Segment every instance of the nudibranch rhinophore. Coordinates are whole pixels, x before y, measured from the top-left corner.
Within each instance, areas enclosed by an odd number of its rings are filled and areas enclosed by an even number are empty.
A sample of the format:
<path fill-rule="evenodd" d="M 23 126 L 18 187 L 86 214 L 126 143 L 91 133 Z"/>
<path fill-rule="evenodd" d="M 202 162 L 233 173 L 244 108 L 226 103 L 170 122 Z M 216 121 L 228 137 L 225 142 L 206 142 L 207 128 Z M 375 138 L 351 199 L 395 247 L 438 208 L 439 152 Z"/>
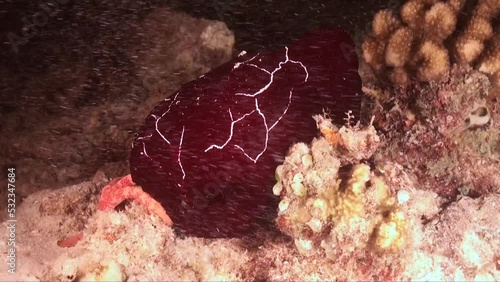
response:
<path fill-rule="evenodd" d="M 273 225 L 279 200 L 271 191 L 275 181 L 275 169 L 282 162 L 290 146 L 298 142 L 309 142 L 318 134 L 313 116 L 328 111 L 335 122 L 342 123 L 346 112 L 350 110 L 359 118 L 361 95 L 361 83 L 354 43 L 345 31 L 338 29 L 330 30 L 322 29 L 307 35 L 290 45 L 274 51 L 250 55 L 243 53 L 231 61 L 187 84 L 169 98 L 164 100 L 148 115 L 133 144 L 130 161 L 132 179 L 163 206 L 174 223 L 174 228 L 182 234 L 208 238 L 244 236 Z"/>

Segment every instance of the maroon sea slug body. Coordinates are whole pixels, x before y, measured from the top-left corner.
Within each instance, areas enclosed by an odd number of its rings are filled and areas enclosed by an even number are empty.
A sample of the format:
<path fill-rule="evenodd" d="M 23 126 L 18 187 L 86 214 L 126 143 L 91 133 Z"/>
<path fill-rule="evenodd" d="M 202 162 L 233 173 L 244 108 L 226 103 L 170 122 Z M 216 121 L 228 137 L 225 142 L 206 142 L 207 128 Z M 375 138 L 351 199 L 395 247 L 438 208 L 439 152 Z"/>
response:
<path fill-rule="evenodd" d="M 358 64 L 353 42 L 343 30 L 321 30 L 310 34 L 290 45 L 273 52 L 250 55 L 243 54 L 185 86 L 157 106 L 147 117 L 134 142 L 130 159 L 132 180 L 163 205 L 178 232 L 188 235 L 203 237 L 241 237 L 270 226 L 275 218 L 278 199 L 272 194 L 275 168 L 282 162 L 289 147 L 296 142 L 309 142 L 318 133 L 312 116 L 327 110 L 336 122 L 342 123 L 347 111 L 352 110 L 355 115 L 360 111 L 361 82 L 357 70 Z"/>

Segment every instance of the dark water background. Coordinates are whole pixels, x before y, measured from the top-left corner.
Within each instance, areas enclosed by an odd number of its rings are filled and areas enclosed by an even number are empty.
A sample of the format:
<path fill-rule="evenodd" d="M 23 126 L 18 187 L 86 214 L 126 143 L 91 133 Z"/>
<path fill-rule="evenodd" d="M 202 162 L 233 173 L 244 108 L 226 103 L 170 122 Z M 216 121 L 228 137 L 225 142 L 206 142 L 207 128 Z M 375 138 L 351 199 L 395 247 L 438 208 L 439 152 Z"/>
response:
<path fill-rule="evenodd" d="M 375 12 L 387 6 L 398 7 L 401 1 L 359 1 L 337 0 L 324 1 L 286 0 L 243 0 L 221 1 L 217 0 L 197 1 L 151 1 L 111 0 L 91 1 L 59 0 L 61 12 L 49 19 L 47 24 L 25 45 L 21 46 L 21 50 L 30 50 L 29 55 L 24 52 L 13 52 L 7 36 L 11 31 L 19 36 L 25 23 L 23 17 L 27 18 L 31 21 L 33 15 L 41 11 L 40 4 L 50 4 L 53 0 L 30 1 L 20 0 L 1 0 L 0 5 L 0 33 L 2 41 L 0 60 L 2 67 L 9 67 L 13 63 L 36 69 L 43 62 L 32 59 L 46 53 L 43 42 L 45 38 L 60 38 L 60 43 L 70 49 L 74 47 L 85 48 L 84 43 L 113 35 L 106 33 L 116 25 L 125 26 L 134 21 L 143 17 L 153 9 L 164 6 L 168 6 L 196 17 L 201 17 L 225 22 L 231 30 L 235 32 L 237 50 L 258 51 L 273 46 L 281 46 L 304 33 L 321 26 L 341 26 L 353 34 L 357 31 L 369 29 L 369 23 Z M 75 46 L 70 38 L 79 33 L 81 46 Z M 64 54 L 44 54 L 54 56 Z M 30 49 L 35 46 L 35 50 Z"/>
<path fill-rule="evenodd" d="M 193 15 L 224 21 L 236 35 L 236 48 L 253 51 L 267 48 L 271 46 L 280 46 L 308 31 L 312 30 L 320 26 L 341 26 L 354 35 L 356 29 L 362 30 L 366 28 L 374 14 L 379 10 L 388 6 L 398 6 L 398 1 L 391 2 L 378 0 L 370 1 L 348 1 L 344 0 L 316 1 L 287 1 L 265 0 L 249 1 L 242 0 L 224 1 L 211 0 L 207 1 L 181 1 L 170 5 Z"/>
<path fill-rule="evenodd" d="M 116 41 L 120 30 L 133 30 L 133 25 L 155 8 L 167 6 L 196 17 L 201 17 L 225 22 L 230 30 L 234 31 L 236 39 L 236 51 L 246 50 L 251 52 L 264 50 L 270 47 L 281 46 L 304 33 L 321 26 L 341 26 L 358 38 L 363 30 L 369 30 L 369 23 L 375 13 L 380 9 L 386 7 L 396 7 L 401 4 L 399 0 L 385 1 L 380 0 L 366 1 L 333 0 L 327 1 L 242 0 L 222 1 L 217 0 L 197 1 L 181 1 L 85 0 L 81 1 L 69 0 L 57 0 L 60 11 L 48 20 L 27 42 L 14 48 L 10 43 L 13 34 L 22 37 L 22 29 L 33 25 L 33 15 L 43 10 L 42 4 L 53 8 L 55 0 L 28 1 L 24 0 L 0 0 L 0 37 L 3 44 L 0 47 L 0 70 L 9 70 L 9 75 L 18 73 L 20 81 L 26 76 L 42 73 L 51 66 L 62 61 L 78 63 L 80 59 L 90 53 L 103 49 L 107 41 Z M 24 100 L 15 96 L 23 91 L 0 91 L 0 115 L 21 109 L 15 102 Z M 105 50 L 117 53 L 117 63 L 121 69 L 126 69 L 127 59 L 120 59 L 120 50 Z M 0 76 L 0 88 L 19 88 L 23 85 L 12 85 L 12 80 L 3 82 Z M 45 101 L 35 101 L 40 104 Z"/>

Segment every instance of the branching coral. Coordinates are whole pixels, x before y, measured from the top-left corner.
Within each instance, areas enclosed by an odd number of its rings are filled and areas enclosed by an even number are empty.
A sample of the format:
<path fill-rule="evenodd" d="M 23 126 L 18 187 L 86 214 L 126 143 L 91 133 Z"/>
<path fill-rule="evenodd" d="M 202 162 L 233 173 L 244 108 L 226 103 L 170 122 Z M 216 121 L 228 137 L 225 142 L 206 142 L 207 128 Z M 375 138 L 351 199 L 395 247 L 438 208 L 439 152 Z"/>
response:
<path fill-rule="evenodd" d="M 500 11 L 500 1 L 496 0 L 479 0 L 464 30 L 457 38 L 455 45 L 455 53 L 459 62 L 466 63 L 471 63 L 478 59 L 483 52 L 486 51 L 480 60 L 479 65 L 487 64 L 494 60 L 495 55 L 496 54 L 497 58 L 499 53 L 498 42 L 499 33 L 494 34 L 493 20 L 497 17 Z M 487 42 L 494 37 L 489 47 L 490 48 L 486 48 Z"/>
<path fill-rule="evenodd" d="M 448 72 L 452 63 L 464 63 L 476 65 L 479 70 L 488 73 L 494 79 L 500 68 L 500 38 L 498 32 L 498 27 L 493 26 L 498 17 L 500 9 L 500 0 L 479 0 L 476 4 L 463 0 L 449 0 L 445 1 L 431 0 L 409 0 L 402 6 L 399 15 L 389 10 L 383 10 L 377 13 L 373 20 L 373 36 L 367 38 L 362 46 L 363 57 L 381 78 L 387 78 L 396 84 L 403 85 L 409 81 L 410 76 L 416 76 L 418 80 L 427 82 L 437 80 Z M 465 23 L 465 28 L 462 33 L 457 29 Z"/>
<path fill-rule="evenodd" d="M 407 234 L 405 213 L 399 208 L 397 199 L 382 176 L 378 175 L 361 161 L 370 158 L 378 144 L 379 139 L 372 125 L 362 129 L 359 125 L 336 129 L 329 120 L 321 116 L 316 116 L 318 127 L 324 136 L 313 140 L 310 146 L 303 143 L 295 144 L 290 150 L 283 164 L 276 169 L 277 182 L 272 191 L 282 199 L 279 205 L 277 223 L 281 230 L 294 238 L 297 249 L 302 253 L 308 255 L 321 252 L 332 258 L 362 250 L 396 252 L 404 246 Z"/>
<path fill-rule="evenodd" d="M 373 35 L 367 38 L 362 47 L 364 60 L 373 68 L 376 78 L 366 75 L 364 92 L 375 99 L 372 113 L 375 117 L 375 124 L 384 132 L 385 146 L 375 158 L 379 160 L 390 160 L 400 163 L 416 174 L 421 185 L 445 197 L 456 197 L 459 188 L 466 187 L 478 195 L 498 190 L 500 179 L 492 170 L 498 170 L 498 125 L 500 121 L 498 102 L 500 98 L 500 0 L 445 0 L 407 0 L 399 12 L 384 10 L 376 14 L 373 20 Z M 384 87 L 386 80 L 405 87 Z M 370 82 L 375 82 L 375 87 L 371 88 Z"/>

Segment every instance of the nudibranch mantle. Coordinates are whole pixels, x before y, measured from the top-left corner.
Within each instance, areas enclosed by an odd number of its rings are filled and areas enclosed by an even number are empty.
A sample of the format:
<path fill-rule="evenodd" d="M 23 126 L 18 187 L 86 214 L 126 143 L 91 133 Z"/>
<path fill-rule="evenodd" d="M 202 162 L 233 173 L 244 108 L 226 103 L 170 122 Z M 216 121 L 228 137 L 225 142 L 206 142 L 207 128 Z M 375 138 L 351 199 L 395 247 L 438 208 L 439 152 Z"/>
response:
<path fill-rule="evenodd" d="M 187 84 L 169 98 L 164 100 L 148 115 L 135 140 L 131 151 L 130 164 L 132 179 L 163 206 L 174 223 L 174 228 L 181 233 L 192 236 L 211 238 L 224 237 L 240 237 L 270 226 L 276 216 L 276 209 L 279 199 L 271 192 L 275 181 L 274 170 L 283 161 L 289 147 L 296 142 L 308 142 L 316 136 L 317 131 L 313 115 L 329 112 L 335 122 L 342 123 L 346 112 L 350 110 L 359 118 L 361 84 L 354 44 L 347 33 L 339 29 L 331 30 L 323 29 L 307 35 L 290 45 L 271 52 L 250 55 L 243 53 L 231 61 Z"/>

